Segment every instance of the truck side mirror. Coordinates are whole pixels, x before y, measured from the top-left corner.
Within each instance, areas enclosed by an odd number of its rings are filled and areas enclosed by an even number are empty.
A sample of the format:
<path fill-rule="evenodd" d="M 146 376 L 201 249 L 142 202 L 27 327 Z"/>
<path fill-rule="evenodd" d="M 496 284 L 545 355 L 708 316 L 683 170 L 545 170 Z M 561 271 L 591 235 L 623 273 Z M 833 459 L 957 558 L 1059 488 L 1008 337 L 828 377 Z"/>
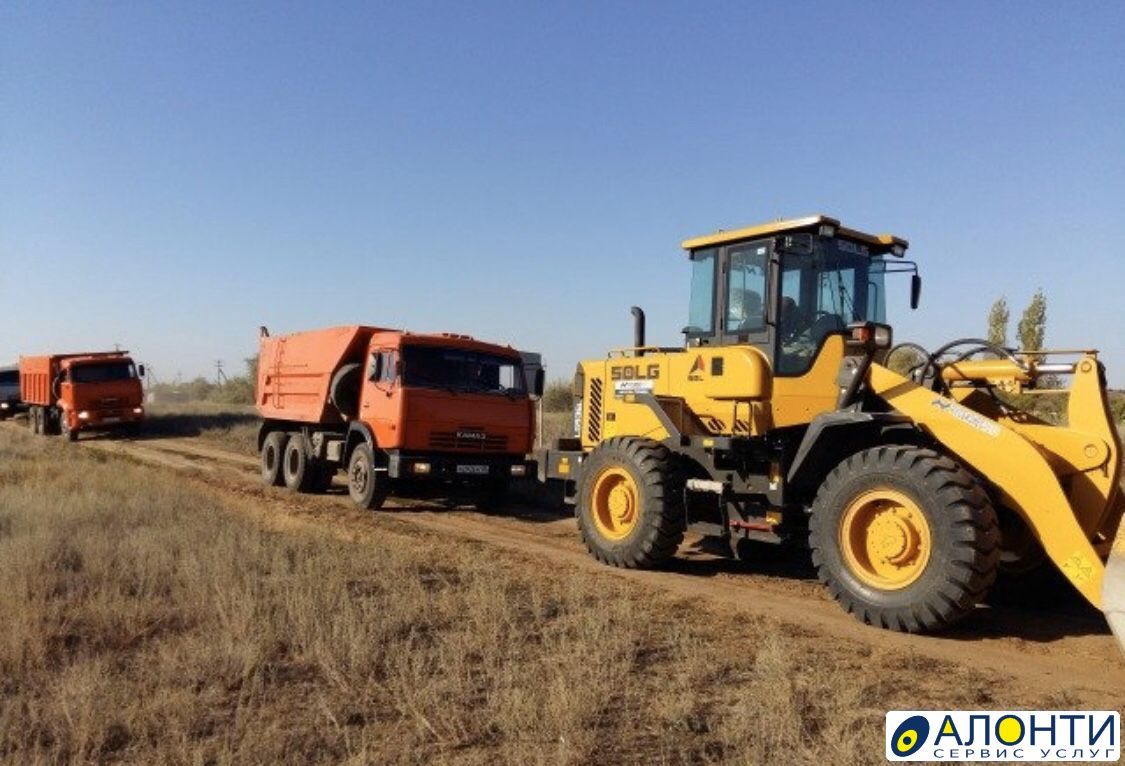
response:
<path fill-rule="evenodd" d="M 912 310 L 917 309 L 919 304 L 922 286 L 922 281 L 920 276 L 916 273 L 912 275 L 911 284 L 911 288 L 910 305 Z"/>
<path fill-rule="evenodd" d="M 542 397 L 545 389 L 545 371 L 543 368 L 539 368 L 535 373 L 534 386 L 534 395 L 537 397 Z"/>
<path fill-rule="evenodd" d="M 145 377 L 146 373 L 145 367 L 144 363 L 137 366 L 138 377 Z"/>

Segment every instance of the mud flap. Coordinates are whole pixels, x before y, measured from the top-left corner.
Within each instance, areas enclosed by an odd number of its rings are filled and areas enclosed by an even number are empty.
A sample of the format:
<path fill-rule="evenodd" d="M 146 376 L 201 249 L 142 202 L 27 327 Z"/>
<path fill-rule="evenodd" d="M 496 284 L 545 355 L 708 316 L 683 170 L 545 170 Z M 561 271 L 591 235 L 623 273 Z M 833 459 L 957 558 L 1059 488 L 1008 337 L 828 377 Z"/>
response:
<path fill-rule="evenodd" d="M 1117 535 L 1106 566 L 1106 574 L 1103 583 L 1103 608 L 1108 621 L 1124 653 L 1125 651 L 1125 524 Z"/>

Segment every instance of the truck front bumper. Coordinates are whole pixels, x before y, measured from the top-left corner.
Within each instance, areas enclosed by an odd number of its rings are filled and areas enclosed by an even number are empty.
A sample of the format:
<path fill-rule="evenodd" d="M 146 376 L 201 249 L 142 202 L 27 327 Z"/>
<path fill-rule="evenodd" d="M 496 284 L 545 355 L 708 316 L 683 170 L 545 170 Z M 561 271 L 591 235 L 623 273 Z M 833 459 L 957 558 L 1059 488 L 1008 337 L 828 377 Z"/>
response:
<path fill-rule="evenodd" d="M 454 481 L 469 483 L 480 483 L 504 479 L 529 477 L 535 475 L 535 466 L 522 455 L 487 455 L 414 453 L 391 449 L 388 453 L 388 475 L 395 479 Z"/>
<path fill-rule="evenodd" d="M 97 409 L 83 410 L 71 414 L 72 428 L 80 430 L 90 430 L 112 428 L 141 422 L 144 418 L 144 410 L 143 406 L 99 410 Z"/>

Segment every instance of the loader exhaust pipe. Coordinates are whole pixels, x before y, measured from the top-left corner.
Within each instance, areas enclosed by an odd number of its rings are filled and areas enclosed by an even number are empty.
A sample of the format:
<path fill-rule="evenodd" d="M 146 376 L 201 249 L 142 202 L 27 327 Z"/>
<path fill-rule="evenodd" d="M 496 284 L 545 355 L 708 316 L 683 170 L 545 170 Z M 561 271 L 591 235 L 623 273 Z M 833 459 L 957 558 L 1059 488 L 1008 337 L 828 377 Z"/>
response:
<path fill-rule="evenodd" d="M 645 346 L 646 335 L 645 316 L 645 312 L 639 306 L 632 306 L 631 311 L 634 318 L 634 348 L 640 349 Z M 644 351 L 637 351 L 636 356 L 643 356 Z"/>

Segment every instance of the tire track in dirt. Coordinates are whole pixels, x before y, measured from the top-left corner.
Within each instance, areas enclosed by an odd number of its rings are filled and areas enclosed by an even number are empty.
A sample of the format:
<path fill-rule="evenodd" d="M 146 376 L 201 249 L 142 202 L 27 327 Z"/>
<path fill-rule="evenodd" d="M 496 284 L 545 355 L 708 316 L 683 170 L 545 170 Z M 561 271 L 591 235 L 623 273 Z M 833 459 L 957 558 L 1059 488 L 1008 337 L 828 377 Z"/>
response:
<path fill-rule="evenodd" d="M 938 636 L 915 636 L 878 630 L 858 623 L 828 599 L 816 583 L 740 570 L 728 561 L 684 547 L 669 571 L 616 570 L 593 561 L 578 541 L 572 519 L 553 517 L 538 509 L 514 507 L 510 516 L 490 516 L 462 510 L 433 510 L 433 506 L 392 502 L 388 507 L 393 513 L 366 514 L 353 508 L 345 496 L 296 495 L 259 486 L 256 458 L 200 443 L 198 439 L 179 437 L 168 439 L 115 440 L 97 439 L 83 440 L 80 446 L 120 455 L 192 476 L 210 491 L 253 499 L 253 515 L 269 527 L 285 531 L 328 530 L 346 540 L 385 539 L 386 534 L 416 536 L 419 530 L 449 538 L 464 539 L 529 560 L 533 564 L 617 578 L 703 604 L 727 616 L 733 611 L 763 616 L 799 633 L 816 633 L 826 640 L 901 652 L 989 672 L 1035 689 L 1078 693 L 1088 691 L 1125 700 L 1125 663 L 1101 616 L 1094 612 L 1036 612 L 1013 609 L 984 609 L 954 630 Z"/>

